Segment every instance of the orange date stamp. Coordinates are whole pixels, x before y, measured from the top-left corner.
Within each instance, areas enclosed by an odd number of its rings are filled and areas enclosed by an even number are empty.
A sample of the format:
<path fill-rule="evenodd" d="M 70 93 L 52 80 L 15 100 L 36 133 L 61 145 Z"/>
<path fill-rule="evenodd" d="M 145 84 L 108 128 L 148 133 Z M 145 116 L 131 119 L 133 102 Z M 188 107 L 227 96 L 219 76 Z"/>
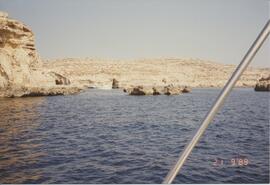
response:
<path fill-rule="evenodd" d="M 226 159 L 217 158 L 213 161 L 212 165 L 216 167 L 227 165 L 233 167 L 238 167 L 247 166 L 250 162 L 248 158 L 246 157 L 234 157 L 236 158 Z"/>

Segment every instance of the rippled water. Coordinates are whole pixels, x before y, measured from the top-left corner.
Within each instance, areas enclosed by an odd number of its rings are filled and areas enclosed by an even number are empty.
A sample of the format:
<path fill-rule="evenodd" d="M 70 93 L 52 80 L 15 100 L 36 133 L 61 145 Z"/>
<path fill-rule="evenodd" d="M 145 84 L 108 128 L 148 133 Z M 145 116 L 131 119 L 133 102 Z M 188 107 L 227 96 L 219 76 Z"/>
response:
<path fill-rule="evenodd" d="M 44 97 L 9 99 L 0 99 L 0 183 L 161 183 L 163 179 L 183 148 L 199 125 L 202 119 L 221 89 L 196 89 L 191 93 L 178 96 L 150 96 L 140 97 L 128 96 L 117 90 L 107 91 L 103 90 L 90 90 L 78 95 L 70 96 Z M 174 183 L 269 183 L 269 92 L 255 92 L 251 89 L 235 89 L 227 101 L 225 106 L 215 119 L 206 132 L 201 141 L 190 156 L 179 174 Z M 231 164 L 234 159 L 249 160 L 247 165 Z"/>

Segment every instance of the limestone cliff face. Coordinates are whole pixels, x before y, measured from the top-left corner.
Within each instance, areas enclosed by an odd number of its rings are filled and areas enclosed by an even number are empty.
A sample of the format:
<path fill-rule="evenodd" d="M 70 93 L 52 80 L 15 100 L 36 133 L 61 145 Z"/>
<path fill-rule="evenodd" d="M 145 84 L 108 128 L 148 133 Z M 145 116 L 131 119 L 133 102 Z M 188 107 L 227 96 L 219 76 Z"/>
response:
<path fill-rule="evenodd" d="M 56 76 L 59 78 L 57 75 L 50 73 L 47 69 L 43 68 L 41 60 L 35 48 L 34 35 L 33 33 L 27 26 L 20 22 L 9 18 L 7 13 L 0 12 L 0 97 L 22 96 L 26 93 L 31 93 L 31 89 L 35 89 L 35 93 L 38 94 L 36 91 L 41 87 L 46 88 L 46 92 L 54 91 L 52 90 L 56 85 Z"/>
<path fill-rule="evenodd" d="M 37 82 L 43 75 L 38 71 L 41 66 L 41 61 L 38 56 L 37 52 L 35 48 L 33 32 L 22 23 L 7 17 L 7 14 L 3 13 L 0 13 L 0 76 L 0 89 L 2 92 L 2 96 L 9 89 L 18 88 L 24 86 L 34 86 Z"/>

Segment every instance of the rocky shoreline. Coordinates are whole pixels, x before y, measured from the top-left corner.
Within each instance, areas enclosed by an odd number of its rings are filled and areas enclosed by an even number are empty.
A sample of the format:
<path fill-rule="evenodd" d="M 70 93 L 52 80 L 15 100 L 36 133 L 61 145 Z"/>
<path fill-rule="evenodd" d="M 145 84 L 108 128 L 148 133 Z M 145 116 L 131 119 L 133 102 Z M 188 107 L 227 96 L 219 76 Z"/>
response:
<path fill-rule="evenodd" d="M 3 97 L 13 98 L 16 97 L 26 97 L 45 96 L 50 96 L 67 95 L 76 94 L 83 90 L 82 89 L 77 87 L 68 87 L 68 88 L 64 86 L 54 87 L 29 87 L 23 86 L 25 87 L 20 87 L 9 89 L 7 89 L 7 90 Z"/>
<path fill-rule="evenodd" d="M 9 18 L 7 13 L 0 12 L 0 97 L 50 96 L 59 95 L 75 94 L 87 88 L 111 89 L 115 89 L 119 88 L 123 89 L 131 95 L 158 95 L 162 94 L 169 95 L 176 95 L 188 92 L 195 87 L 223 87 L 236 66 L 220 64 L 210 61 L 205 61 L 198 59 L 163 58 L 149 59 L 125 60 L 106 60 L 89 58 L 81 59 L 73 59 L 73 58 L 54 60 L 42 60 L 39 56 L 35 46 L 34 35 L 30 28 L 19 21 Z M 270 68 L 254 68 L 250 67 L 245 72 L 239 81 L 236 85 L 238 87 L 255 87 L 255 90 L 269 89 L 269 80 L 262 80 L 258 81 L 258 79 L 266 79 L 270 72 Z"/>

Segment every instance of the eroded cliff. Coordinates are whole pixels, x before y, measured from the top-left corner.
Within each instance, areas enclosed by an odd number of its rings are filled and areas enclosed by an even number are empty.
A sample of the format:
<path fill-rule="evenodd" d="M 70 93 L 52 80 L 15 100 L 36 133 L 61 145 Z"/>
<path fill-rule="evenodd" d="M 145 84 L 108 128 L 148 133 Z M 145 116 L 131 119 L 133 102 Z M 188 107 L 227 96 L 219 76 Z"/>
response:
<path fill-rule="evenodd" d="M 66 94 L 75 92 L 79 89 L 73 87 L 65 86 L 70 84 L 60 84 L 62 87 L 57 86 L 57 81 L 65 79 L 67 81 L 64 76 L 51 72 L 44 68 L 41 60 L 35 48 L 34 35 L 32 31 L 28 27 L 22 23 L 16 20 L 9 18 L 7 13 L 0 12 L 0 97 L 18 97 L 25 96 L 33 94 L 38 95 L 51 95 Z"/>

